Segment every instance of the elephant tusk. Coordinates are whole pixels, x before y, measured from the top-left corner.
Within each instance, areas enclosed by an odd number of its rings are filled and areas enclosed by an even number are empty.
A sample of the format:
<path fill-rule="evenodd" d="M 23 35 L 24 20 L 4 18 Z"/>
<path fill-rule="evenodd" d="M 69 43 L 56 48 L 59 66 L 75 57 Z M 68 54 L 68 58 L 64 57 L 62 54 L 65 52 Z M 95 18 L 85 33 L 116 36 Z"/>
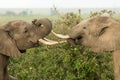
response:
<path fill-rule="evenodd" d="M 39 43 L 40 42 L 46 45 L 56 45 L 57 44 L 67 42 L 65 41 L 61 41 L 59 42 L 51 40 L 44 38 L 46 39 L 39 39 Z"/>
<path fill-rule="evenodd" d="M 67 35 L 58 34 L 53 31 L 51 31 L 53 34 L 59 38 L 66 39 L 71 38 L 69 37 L 71 36 Z"/>
<path fill-rule="evenodd" d="M 50 40 L 50 39 L 45 38 L 43 39 L 49 42 L 58 42 L 56 41 Z M 60 41 L 57 43 L 63 43 L 68 41 L 65 40 L 64 41 Z"/>
<path fill-rule="evenodd" d="M 43 39 L 49 42 L 58 42 L 56 41 L 50 40 L 50 39 L 45 38 Z"/>
<path fill-rule="evenodd" d="M 50 40 L 50 39 L 45 38 L 43 39 L 49 42 L 58 42 L 56 41 Z M 60 41 L 57 43 L 64 43 L 68 41 L 65 40 L 64 41 Z"/>

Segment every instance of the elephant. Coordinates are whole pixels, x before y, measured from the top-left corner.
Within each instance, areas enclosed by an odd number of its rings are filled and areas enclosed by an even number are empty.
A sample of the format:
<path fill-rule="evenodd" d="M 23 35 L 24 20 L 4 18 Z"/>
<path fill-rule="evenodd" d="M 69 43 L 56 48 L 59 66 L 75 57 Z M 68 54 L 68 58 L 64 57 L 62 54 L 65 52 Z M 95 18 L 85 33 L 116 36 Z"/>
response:
<path fill-rule="evenodd" d="M 0 80 L 18 80 L 18 79 L 8 74 L 7 65 L 8 67 L 9 58 L 15 57 L 19 57 L 21 54 L 22 53 L 26 51 L 26 49 L 37 47 L 41 45 L 42 43 L 48 45 L 53 45 L 59 43 L 56 41 L 50 40 L 44 37 L 46 37 L 49 33 L 50 35 L 50 33 L 52 29 L 52 24 L 50 20 L 46 18 L 43 18 L 39 19 L 35 19 L 30 23 L 27 22 L 23 20 L 16 20 L 10 21 L 0 26 Z"/>
<path fill-rule="evenodd" d="M 68 43 L 72 44 L 73 45 L 81 45 L 91 48 L 92 51 L 97 52 L 103 52 L 108 51 L 112 52 L 112 54 L 114 65 L 114 74 L 115 80 L 120 80 L 120 24 L 119 20 L 115 19 L 111 17 L 103 16 L 95 16 L 90 18 L 89 18 L 82 21 L 76 25 L 72 27 L 70 31 L 66 34 L 68 35 L 64 35 L 56 33 L 53 31 L 51 32 L 55 35 L 60 38 L 66 39 Z"/>

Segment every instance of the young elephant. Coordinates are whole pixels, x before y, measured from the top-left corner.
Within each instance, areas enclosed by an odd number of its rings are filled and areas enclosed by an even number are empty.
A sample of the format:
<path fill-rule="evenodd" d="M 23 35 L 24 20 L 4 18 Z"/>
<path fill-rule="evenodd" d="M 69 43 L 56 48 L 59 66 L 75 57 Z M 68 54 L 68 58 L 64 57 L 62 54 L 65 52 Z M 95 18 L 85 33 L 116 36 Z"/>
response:
<path fill-rule="evenodd" d="M 59 43 L 57 42 L 53 41 L 43 38 L 45 37 L 50 33 L 52 28 L 52 24 L 51 24 L 50 20 L 49 20 L 45 18 L 41 19 L 37 19 L 39 20 L 35 19 L 34 22 L 33 20 L 31 24 L 27 22 L 20 20 L 11 21 L 5 24 L 0 27 L 0 80 L 16 80 L 18 79 L 8 75 L 7 67 L 8 65 L 8 61 L 10 57 L 16 57 L 20 56 L 20 54 L 26 51 L 26 49 L 39 46 L 41 44 L 39 43 L 44 43 L 50 45 Z"/>
<path fill-rule="evenodd" d="M 92 48 L 93 51 L 98 52 L 109 51 L 113 52 L 114 68 L 114 72 L 115 80 L 120 80 L 120 24 L 119 20 L 116 20 L 110 17 L 96 16 L 97 17 L 93 17 L 82 21 L 77 25 L 73 27 L 68 35 L 62 36 L 64 35 L 54 33 L 54 32 L 52 33 L 59 37 L 67 39 L 70 44 L 77 45 L 82 45 L 87 46 L 91 48 Z"/>

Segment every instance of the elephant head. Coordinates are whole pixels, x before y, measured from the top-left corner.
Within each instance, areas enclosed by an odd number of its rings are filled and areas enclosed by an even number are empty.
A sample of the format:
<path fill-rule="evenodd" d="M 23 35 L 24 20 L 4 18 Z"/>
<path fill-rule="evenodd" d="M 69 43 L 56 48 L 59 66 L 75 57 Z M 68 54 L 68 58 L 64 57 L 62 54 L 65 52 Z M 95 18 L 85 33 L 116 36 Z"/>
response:
<path fill-rule="evenodd" d="M 17 20 L 11 21 L 1 26 L 0 31 L 1 36 L 0 37 L 0 53 L 5 55 L 8 56 L 16 57 L 20 55 L 20 52 L 22 52 L 29 48 L 35 47 L 39 45 L 41 44 L 39 43 L 44 43 L 49 45 L 56 44 L 59 42 L 49 40 L 45 38 L 51 31 L 52 29 L 52 25 L 51 21 L 45 18 L 41 19 L 37 19 L 33 20 L 31 23 L 26 22 L 22 20 Z"/>
<path fill-rule="evenodd" d="M 114 72 L 115 80 L 119 80 L 120 78 L 120 65 L 119 67 L 120 63 L 120 20 L 116 20 L 110 17 L 100 16 L 95 16 L 97 17 L 93 17 L 82 21 L 71 29 L 69 33 L 66 35 L 58 34 L 52 31 L 52 33 L 58 37 L 62 38 L 67 39 L 68 42 L 73 45 L 82 45 L 87 46 L 91 48 L 92 48 L 93 51 L 98 52 L 109 51 L 113 52 L 113 56 L 114 68 Z"/>
<path fill-rule="evenodd" d="M 30 23 L 27 22 L 22 20 L 17 20 L 11 21 L 3 25 L 1 25 L 0 30 L 0 80 L 9 80 L 7 79 L 14 80 L 18 80 L 18 79 L 12 76 L 8 75 L 7 69 L 9 57 L 16 57 L 20 56 L 20 53 L 22 53 L 26 51 L 26 49 L 36 47 L 40 45 L 42 43 L 46 44 L 47 45 L 59 44 L 58 43 L 57 41 L 53 41 L 46 38 L 45 37 L 50 33 L 52 29 L 52 25 L 51 21 L 46 18 L 42 18 L 44 19 L 36 19 L 34 20 Z M 60 41 L 59 43 L 61 43 Z"/>
<path fill-rule="evenodd" d="M 70 44 L 77 45 L 82 45 L 86 46 L 91 47 L 93 51 L 99 52 L 106 51 L 112 51 L 120 49 L 120 25 L 119 21 L 114 19 L 110 17 L 100 16 L 96 16 L 82 21 L 80 23 L 73 27 L 72 28 L 67 35 L 64 36 L 60 34 L 56 34 L 55 32 L 52 33 L 59 37 L 67 39 L 67 40 Z"/>

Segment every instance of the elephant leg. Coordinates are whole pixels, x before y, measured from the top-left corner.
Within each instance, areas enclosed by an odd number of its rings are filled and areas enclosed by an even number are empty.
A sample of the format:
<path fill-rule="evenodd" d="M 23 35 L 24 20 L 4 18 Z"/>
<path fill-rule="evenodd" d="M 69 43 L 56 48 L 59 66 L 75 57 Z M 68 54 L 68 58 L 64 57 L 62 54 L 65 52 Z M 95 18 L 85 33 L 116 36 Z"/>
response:
<path fill-rule="evenodd" d="M 9 79 L 8 75 L 7 68 L 9 57 L 8 57 L 4 55 L 0 54 L 0 80 L 8 80 Z"/>
<path fill-rule="evenodd" d="M 4 80 L 5 76 L 4 78 L 4 70 L 1 66 L 1 62 L 0 64 L 0 80 Z"/>
<path fill-rule="evenodd" d="M 115 80 L 120 80 L 120 50 L 115 51 L 113 52 L 113 56 L 114 68 L 114 74 Z"/>

